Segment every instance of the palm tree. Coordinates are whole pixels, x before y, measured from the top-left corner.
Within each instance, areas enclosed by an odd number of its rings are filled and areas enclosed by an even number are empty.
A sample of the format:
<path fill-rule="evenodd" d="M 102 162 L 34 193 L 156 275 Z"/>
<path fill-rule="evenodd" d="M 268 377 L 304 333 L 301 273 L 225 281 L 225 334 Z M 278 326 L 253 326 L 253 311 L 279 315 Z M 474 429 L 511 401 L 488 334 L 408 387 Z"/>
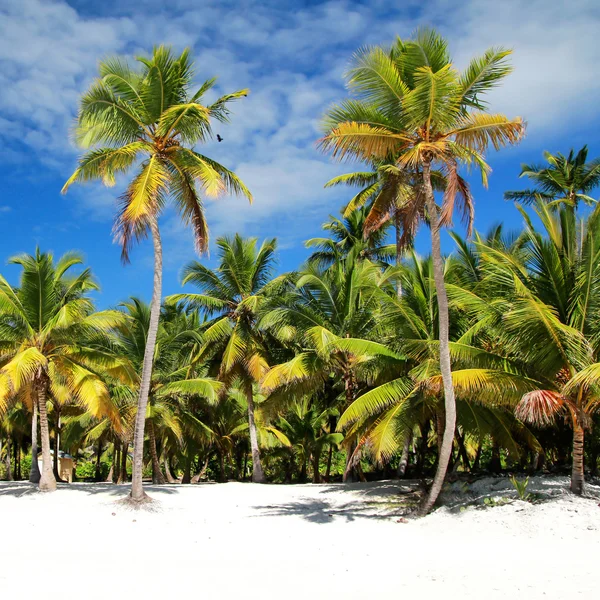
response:
<path fill-rule="evenodd" d="M 392 248 L 384 243 L 387 231 L 385 225 L 368 233 L 365 228 L 369 212 L 365 208 L 361 207 L 347 214 L 341 219 L 332 216 L 322 225 L 322 229 L 330 233 L 331 237 L 323 237 L 311 238 L 304 243 L 307 248 L 317 248 L 308 259 L 307 263 L 326 268 L 339 261 L 344 260 L 352 250 L 354 255 L 358 260 L 366 258 L 374 262 L 385 264 L 392 254 Z"/>
<path fill-rule="evenodd" d="M 182 439 L 181 411 L 185 409 L 185 399 L 193 395 L 202 396 L 214 401 L 220 386 L 219 382 L 206 377 L 198 377 L 192 364 L 192 359 L 200 346 L 201 340 L 198 331 L 198 322 L 194 315 L 188 316 L 171 308 L 164 309 L 159 324 L 154 356 L 146 419 L 154 484 L 165 484 L 157 451 L 157 436 L 166 427 L 175 438 Z M 150 326 L 151 308 L 136 297 L 120 305 L 127 317 L 117 329 L 117 341 L 115 345 L 115 351 L 126 358 L 138 371 L 143 362 L 147 338 Z M 132 393 L 138 394 L 139 380 L 132 389 Z"/>
<path fill-rule="evenodd" d="M 328 385 L 332 387 L 333 403 L 343 410 L 354 401 L 359 388 L 356 376 L 356 369 L 361 360 L 343 349 L 334 347 L 343 338 L 358 338 L 367 344 L 377 326 L 379 305 L 377 289 L 390 284 L 382 278 L 380 267 L 365 259 L 358 261 L 352 251 L 343 262 L 337 262 L 324 271 L 311 264 L 294 277 L 294 285 L 287 293 L 273 299 L 264 307 L 261 325 L 284 343 L 292 346 L 296 350 L 294 358 L 271 368 L 262 381 L 262 390 L 283 401 L 300 400 L 308 394 L 323 392 Z M 353 439 L 346 438 L 348 464 L 353 452 Z M 347 469 L 343 479 L 350 480 L 356 476 L 352 469 Z"/>
<path fill-rule="evenodd" d="M 70 277 L 69 270 L 82 263 L 81 257 L 73 253 L 66 254 L 56 262 L 51 254 L 43 253 L 38 250 L 35 255 L 19 255 L 10 259 L 9 263 L 20 265 L 22 269 L 19 286 L 15 289 L 0 275 L 0 343 L 3 349 L 3 364 L 0 370 L 0 409 L 6 404 L 11 397 L 26 391 L 31 393 L 39 412 L 43 461 L 43 468 L 39 484 L 40 491 L 52 491 L 56 489 L 51 457 L 47 405 L 48 396 L 68 393 L 76 402 L 95 415 L 114 416 L 115 411 L 102 374 L 107 373 L 127 380 L 130 374 L 125 364 L 119 359 L 94 347 L 96 341 L 121 322 L 123 316 L 117 311 L 95 312 L 89 296 L 90 291 L 98 289 L 89 269 Z"/>
<path fill-rule="evenodd" d="M 205 344 L 197 359 L 203 360 L 217 356 L 222 357 L 218 375 L 228 388 L 237 383 L 243 390 L 247 397 L 248 419 L 253 465 L 252 482 L 264 482 L 255 418 L 254 387 L 263 377 L 268 368 L 269 354 L 264 335 L 257 326 L 257 312 L 270 291 L 278 283 L 271 281 L 274 267 L 275 239 L 267 240 L 257 248 L 257 239 L 244 239 L 238 233 L 234 238 L 222 237 L 217 240 L 219 266 L 213 271 L 196 261 L 184 268 L 183 284 L 192 283 L 198 288 L 200 293 L 178 294 L 170 297 L 170 302 L 182 302 L 190 308 L 200 309 L 213 319 L 205 325 L 203 333 Z"/>
<path fill-rule="evenodd" d="M 592 416 L 600 406 L 598 383 L 599 334 L 597 313 L 598 283 L 600 279 L 600 209 L 596 209 L 582 224 L 580 234 L 570 205 L 556 211 L 542 199 L 536 199 L 535 211 L 543 226 L 543 233 L 537 230 L 523 209 L 526 226 L 524 237 L 527 243 L 524 261 L 515 260 L 515 256 L 497 247 L 481 246 L 486 274 L 481 286 L 493 289 L 495 300 L 472 293 L 466 294 L 455 293 L 457 301 L 470 310 L 478 324 L 483 323 L 492 330 L 494 342 L 514 365 L 506 372 L 514 373 L 515 366 L 528 375 L 534 384 L 533 388 L 523 395 L 516 409 L 518 418 L 539 425 L 549 425 L 559 416 L 566 416 L 573 428 L 571 491 L 581 495 L 584 485 L 583 445 L 585 429 L 592 426 Z"/>
<path fill-rule="evenodd" d="M 247 95 L 248 89 L 223 96 L 210 105 L 201 104 L 202 97 L 215 85 L 215 78 L 205 81 L 194 93 L 191 88 L 193 81 L 193 64 L 187 49 L 177 58 L 168 47 L 155 47 L 151 58 L 139 58 L 140 70 L 133 70 L 123 59 L 113 58 L 100 62 L 99 77 L 82 97 L 77 121 L 76 140 L 83 148 L 94 147 L 82 157 L 76 170 L 63 187 L 64 193 L 73 182 L 100 180 L 106 185 L 114 185 L 117 176 L 136 168 L 137 172 L 120 199 L 121 206 L 115 222 L 115 237 L 121 246 L 123 260 L 127 262 L 131 245 L 151 233 L 154 249 L 154 281 L 150 322 L 142 370 L 134 437 L 134 450 L 131 501 L 140 503 L 146 499 L 142 484 L 142 467 L 145 418 L 161 304 L 162 282 L 162 249 L 158 220 L 168 199 L 172 200 L 185 224 L 192 227 L 197 252 L 202 253 L 208 246 L 208 231 L 200 194 L 213 197 L 225 191 L 244 195 L 251 200 L 251 194 L 236 175 L 218 163 L 194 150 L 196 145 L 212 138 L 212 120 L 228 122 L 230 102 Z"/>
<path fill-rule="evenodd" d="M 564 206 L 575 212 L 580 202 L 590 205 L 597 203 L 589 194 L 600 184 L 600 158 L 587 162 L 588 149 L 586 145 L 575 154 L 573 148 L 566 157 L 560 153 L 554 155 L 546 151 L 544 155 L 548 166 L 522 164 L 520 177 L 527 177 L 537 184 L 535 188 L 521 191 L 509 191 L 504 194 L 505 199 L 516 201 L 523 204 L 534 204 L 539 198 L 554 207 Z"/>
<path fill-rule="evenodd" d="M 355 65 L 348 74 L 350 87 L 359 96 L 329 110 L 325 121 L 326 133 L 320 146 L 338 159 L 357 158 L 370 164 L 394 158 L 399 167 L 420 171 L 422 179 L 421 190 L 402 209 L 403 219 L 412 232 L 425 214 L 430 226 L 434 275 L 439 308 L 440 364 L 443 382 L 446 414 L 444 436 L 436 474 L 422 512 L 428 512 L 433 506 L 442 487 L 451 453 L 456 419 L 456 410 L 450 363 L 448 302 L 444 282 L 444 263 L 441 251 L 441 228 L 451 223 L 457 201 L 460 206 L 470 234 L 474 210 L 472 198 L 468 187 L 458 173 L 459 164 L 472 165 L 481 171 L 483 183 L 487 183 L 489 168 L 483 156 L 490 145 L 496 149 L 518 142 L 524 131 L 523 121 L 485 112 L 481 96 L 500 82 L 511 70 L 506 61 L 509 51 L 501 49 L 490 49 L 483 56 L 474 59 L 461 75 L 452 66 L 445 41 L 434 30 L 419 30 L 413 40 L 406 43 L 398 39 L 391 49 L 368 48 L 355 55 Z M 436 204 L 431 176 L 433 167 L 437 167 L 446 178 L 446 186 L 441 207 Z"/>

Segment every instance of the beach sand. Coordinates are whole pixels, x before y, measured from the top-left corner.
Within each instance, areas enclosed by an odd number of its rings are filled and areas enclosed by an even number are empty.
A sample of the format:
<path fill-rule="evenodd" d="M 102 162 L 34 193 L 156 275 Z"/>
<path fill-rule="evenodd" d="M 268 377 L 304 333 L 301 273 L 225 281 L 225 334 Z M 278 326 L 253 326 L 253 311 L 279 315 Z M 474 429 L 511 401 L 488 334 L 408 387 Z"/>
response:
<path fill-rule="evenodd" d="M 157 501 L 151 510 L 130 510 L 115 501 L 127 494 L 128 487 L 105 484 L 60 485 L 56 493 L 40 494 L 28 483 L 0 482 L 0 514 L 2 518 L 0 553 L 0 597 L 6 600 L 33 597 L 72 599 L 168 598 L 247 599 L 396 598 L 497 599 L 572 599 L 600 597 L 600 487 L 588 486 L 591 497 L 578 499 L 567 492 L 568 478 L 542 477 L 532 480 L 529 489 L 552 499 L 533 504 L 515 500 L 515 490 L 506 478 L 488 479 L 470 484 L 456 483 L 445 488 L 446 505 L 423 519 L 402 518 L 408 492 L 417 488 L 416 482 L 390 481 L 364 484 L 262 485 L 243 483 L 149 486 L 146 491 Z M 483 496 L 512 499 L 509 504 L 482 507 Z"/>

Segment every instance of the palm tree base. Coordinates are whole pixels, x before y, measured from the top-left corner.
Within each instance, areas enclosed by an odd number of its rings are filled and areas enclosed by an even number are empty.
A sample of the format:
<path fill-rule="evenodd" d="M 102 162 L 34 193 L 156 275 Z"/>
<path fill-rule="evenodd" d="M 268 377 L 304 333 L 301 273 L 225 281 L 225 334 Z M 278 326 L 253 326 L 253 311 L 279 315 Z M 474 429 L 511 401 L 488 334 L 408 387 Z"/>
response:
<path fill-rule="evenodd" d="M 39 491 L 44 492 L 51 492 L 56 491 L 57 487 L 57 483 L 54 477 L 52 472 L 48 473 L 42 473 L 41 477 L 39 481 Z"/>

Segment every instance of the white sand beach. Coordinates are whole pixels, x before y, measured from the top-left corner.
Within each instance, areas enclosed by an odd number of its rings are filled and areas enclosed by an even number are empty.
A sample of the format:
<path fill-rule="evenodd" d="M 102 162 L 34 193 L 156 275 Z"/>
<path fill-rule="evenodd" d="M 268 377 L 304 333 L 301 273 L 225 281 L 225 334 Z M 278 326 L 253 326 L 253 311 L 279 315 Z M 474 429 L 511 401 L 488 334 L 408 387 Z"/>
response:
<path fill-rule="evenodd" d="M 34 597 L 73 599 L 168 598 L 277 598 L 285 591 L 285 598 L 429 598 L 494 599 L 498 598 L 551 599 L 597 598 L 600 588 L 600 487 L 588 486 L 592 497 L 578 498 L 566 492 L 567 478 L 535 478 L 529 489 L 555 498 L 535 504 L 516 501 L 501 506 L 460 508 L 460 504 L 481 501 L 481 494 L 515 498 L 515 491 L 505 478 L 449 486 L 445 497 L 452 507 L 444 507 L 425 518 L 405 521 L 401 516 L 406 494 L 416 483 L 392 481 L 349 485 L 259 485 L 238 483 L 148 487 L 148 493 L 158 501 L 154 512 L 129 510 L 114 502 L 127 493 L 128 487 L 105 484 L 61 485 L 56 493 L 43 495 L 26 483 L 0 482 L 0 514 L 4 515 L 0 551 L 0 598 L 27 598 L 35 588 Z"/>

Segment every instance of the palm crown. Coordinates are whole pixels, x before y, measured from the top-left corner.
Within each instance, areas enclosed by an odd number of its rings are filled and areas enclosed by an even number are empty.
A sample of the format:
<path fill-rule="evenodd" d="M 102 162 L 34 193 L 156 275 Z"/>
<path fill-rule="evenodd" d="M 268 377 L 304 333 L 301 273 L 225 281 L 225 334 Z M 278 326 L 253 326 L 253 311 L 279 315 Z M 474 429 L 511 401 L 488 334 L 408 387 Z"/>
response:
<path fill-rule="evenodd" d="M 199 191 L 212 198 L 225 191 L 242 194 L 251 199 L 251 194 L 236 175 L 218 163 L 194 150 L 196 144 L 205 142 L 213 136 L 212 121 L 227 122 L 229 113 L 227 106 L 231 101 L 247 95 L 248 90 L 242 90 L 223 96 L 207 106 L 200 102 L 217 81 L 213 78 L 205 81 L 194 93 L 191 88 L 194 74 L 188 50 L 176 58 L 170 49 L 161 46 L 155 49 L 151 59 L 139 58 L 141 70 L 133 70 L 124 60 L 113 58 L 100 63 L 100 76 L 82 98 L 75 133 L 76 142 L 84 148 L 95 147 L 80 159 L 78 167 L 63 187 L 63 193 L 76 181 L 102 180 L 105 185 L 113 186 L 118 175 L 138 166 L 138 171 L 122 196 L 120 210 L 115 223 L 115 232 L 126 260 L 132 242 L 148 234 L 149 220 L 158 216 L 170 196 L 185 222 L 191 224 L 198 252 L 207 249 L 208 232 Z"/>

